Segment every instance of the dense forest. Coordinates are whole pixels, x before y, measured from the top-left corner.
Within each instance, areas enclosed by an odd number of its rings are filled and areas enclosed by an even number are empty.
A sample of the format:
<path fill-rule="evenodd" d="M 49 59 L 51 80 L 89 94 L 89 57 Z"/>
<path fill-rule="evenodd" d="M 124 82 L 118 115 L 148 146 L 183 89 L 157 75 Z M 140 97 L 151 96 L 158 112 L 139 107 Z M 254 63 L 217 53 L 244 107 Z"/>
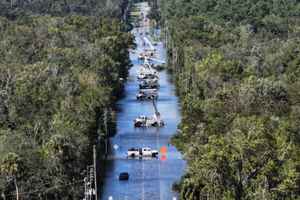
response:
<path fill-rule="evenodd" d="M 58 16 L 75 15 L 98 16 L 116 18 L 124 17 L 127 13 L 126 12 L 129 4 L 129 0 L 2 0 L 0 3 L 0 15 L 13 19 L 30 15 L 45 15 Z"/>
<path fill-rule="evenodd" d="M 0 2 L 0 133 L 0 200 L 16 199 L 17 190 L 20 199 L 58 199 L 80 199 L 83 194 L 83 171 L 92 159 L 92 146 L 103 139 L 104 128 L 103 115 L 105 110 L 111 110 L 115 101 L 122 92 L 123 84 L 130 66 L 128 48 L 134 46 L 132 36 L 126 32 L 125 21 L 128 1 L 114 0 L 58 0 L 54 1 L 50 0 L 9 0 Z M 113 113 L 109 112 L 107 117 L 110 119 L 109 128 L 114 129 Z"/>
<path fill-rule="evenodd" d="M 181 100 L 183 117 L 178 133 L 173 141 L 185 155 L 188 165 L 186 174 L 176 186 L 180 191 L 181 199 L 186 200 L 232 199 L 241 200 L 284 200 L 300 199 L 300 46 L 300 3 L 296 0 L 236 0 L 232 1 L 218 0 L 151 0 L 152 10 L 149 16 L 154 20 L 158 20 L 162 26 L 166 44 L 168 48 L 169 68 L 173 74 Z"/>

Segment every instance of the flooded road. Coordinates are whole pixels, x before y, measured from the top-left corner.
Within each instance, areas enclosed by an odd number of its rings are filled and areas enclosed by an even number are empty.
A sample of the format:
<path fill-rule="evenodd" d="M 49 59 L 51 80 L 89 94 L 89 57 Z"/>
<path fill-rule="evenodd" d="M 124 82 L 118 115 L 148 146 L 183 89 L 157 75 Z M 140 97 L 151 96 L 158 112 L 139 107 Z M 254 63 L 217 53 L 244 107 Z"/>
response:
<path fill-rule="evenodd" d="M 126 96 L 118 102 L 117 106 L 119 110 L 117 114 L 117 134 L 110 141 L 111 145 L 109 158 L 104 179 L 104 185 L 102 189 L 101 200 L 178 200 L 177 194 L 172 191 L 172 184 L 179 180 L 184 172 L 185 162 L 182 158 L 182 156 L 170 142 L 171 137 L 176 133 L 177 127 L 181 119 L 178 98 L 176 97 L 174 85 L 170 82 L 170 77 L 165 70 L 160 72 L 160 78 L 159 83 L 160 85 L 157 106 L 162 118 L 165 122 L 165 127 L 159 128 L 134 128 L 133 120 L 141 114 L 151 116 L 155 113 L 151 101 L 136 101 L 136 95 L 139 89 L 137 75 L 140 66 L 143 62 L 138 60 L 139 52 L 143 52 L 144 48 L 140 32 L 145 32 L 147 28 L 140 28 L 138 32 L 137 28 L 132 31 L 136 39 L 137 47 L 136 52 L 130 55 L 133 66 L 130 71 L 129 77 L 125 87 L 125 92 Z M 167 147 L 167 152 L 165 156 L 160 155 L 158 158 L 147 159 L 127 159 L 126 155 L 128 148 L 148 147 L 158 150 L 162 147 Z M 161 60 L 165 60 L 166 53 L 163 45 L 160 41 L 156 47 L 157 51 L 157 58 Z M 130 176 L 129 181 L 119 181 L 118 177 L 121 172 L 128 172 Z M 148 8 L 147 3 L 138 4 L 145 13 Z"/>

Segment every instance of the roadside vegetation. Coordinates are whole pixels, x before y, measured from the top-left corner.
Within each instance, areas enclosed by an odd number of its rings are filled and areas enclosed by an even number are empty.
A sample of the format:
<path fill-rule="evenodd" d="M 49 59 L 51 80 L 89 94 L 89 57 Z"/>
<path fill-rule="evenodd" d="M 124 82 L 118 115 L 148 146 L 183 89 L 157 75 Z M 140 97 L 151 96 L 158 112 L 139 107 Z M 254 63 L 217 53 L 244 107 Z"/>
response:
<path fill-rule="evenodd" d="M 300 193 L 300 44 L 300 5 L 298 1 L 244 0 L 229 1 L 219 0 L 160 0 L 151 2 L 153 10 L 149 16 L 153 19 L 159 21 L 162 26 L 169 57 L 168 66 L 173 75 L 181 101 L 183 118 L 177 135 L 173 140 L 177 147 L 183 152 L 188 163 L 187 171 L 178 186 L 182 200 L 219 199 L 253 200 L 272 199 L 281 199 L 292 200 L 299 199 Z"/>
<path fill-rule="evenodd" d="M 72 0 L 68 1 L 58 0 L 54 1 L 50 0 L 34 1 L 0 1 L 0 52 L 0 199 L 16 199 L 17 190 L 21 200 L 47 199 L 56 200 L 71 199 L 80 199 L 83 194 L 83 173 L 86 165 L 91 163 L 92 157 L 92 145 L 101 142 L 104 138 L 104 124 L 103 119 L 104 109 L 110 111 L 113 107 L 115 101 L 122 93 L 123 83 L 126 78 L 130 64 L 128 49 L 134 46 L 132 36 L 125 32 L 126 27 L 123 21 L 126 17 L 127 2 L 119 0 L 110 1 L 102 0 Z M 113 112 L 108 112 L 108 129 L 111 134 L 115 126 Z"/>

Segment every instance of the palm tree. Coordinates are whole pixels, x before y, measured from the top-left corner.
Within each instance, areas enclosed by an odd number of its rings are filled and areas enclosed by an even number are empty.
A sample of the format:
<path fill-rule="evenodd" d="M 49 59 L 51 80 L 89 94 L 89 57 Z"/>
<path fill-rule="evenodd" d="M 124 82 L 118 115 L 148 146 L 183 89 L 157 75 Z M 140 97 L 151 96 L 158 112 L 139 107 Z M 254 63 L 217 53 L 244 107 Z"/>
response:
<path fill-rule="evenodd" d="M 19 200 L 19 191 L 17 181 L 17 175 L 20 164 L 20 157 L 15 153 L 8 153 L 2 160 L 0 164 L 0 172 L 1 174 L 6 176 L 8 180 L 13 180 L 14 182 L 16 193 L 16 199 Z"/>

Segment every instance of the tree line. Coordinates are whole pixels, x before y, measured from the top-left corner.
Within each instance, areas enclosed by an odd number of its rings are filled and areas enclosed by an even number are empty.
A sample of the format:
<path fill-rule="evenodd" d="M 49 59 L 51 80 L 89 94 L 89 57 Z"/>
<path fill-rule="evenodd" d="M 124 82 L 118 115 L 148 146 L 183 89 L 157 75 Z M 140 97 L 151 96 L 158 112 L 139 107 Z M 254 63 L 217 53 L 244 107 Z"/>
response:
<path fill-rule="evenodd" d="M 46 15 L 44 14 L 55 16 L 77 15 L 96 16 L 115 17 L 119 18 L 126 13 L 124 12 L 130 1 L 126 0 L 90 0 L 4 0 L 0 2 L 0 14 L 12 19 L 19 17 L 23 17 L 27 15 Z"/>
<path fill-rule="evenodd" d="M 260 0 L 237 0 L 233 1 L 217 0 L 150 0 L 152 7 L 150 17 L 154 20 L 159 20 L 168 50 L 168 66 L 174 78 L 181 101 L 183 118 L 177 135 L 173 140 L 174 144 L 182 151 L 188 163 L 187 172 L 176 186 L 179 191 L 182 200 L 189 200 L 234 199 L 238 200 L 269 199 L 299 199 L 300 193 L 300 77 L 300 38 L 300 3 L 295 0 L 282 1 Z"/>
<path fill-rule="evenodd" d="M 128 49 L 134 46 L 132 36 L 127 32 L 122 13 L 128 5 L 124 5 L 125 1 L 117 0 L 112 1 L 76 0 L 65 1 L 61 0 L 53 1 L 23 1 L 0 1 L 0 62 L 0 195 L 3 200 L 16 199 L 17 193 L 20 199 L 80 199 L 83 194 L 83 173 L 86 165 L 91 163 L 92 157 L 92 145 L 102 141 L 105 137 L 104 112 L 112 109 L 117 98 L 122 94 L 123 84 L 126 79 L 130 63 Z M 115 127 L 113 111 L 107 113 L 109 133 L 112 133 Z M 87 10 L 86 11 L 71 9 L 74 4 Z"/>

